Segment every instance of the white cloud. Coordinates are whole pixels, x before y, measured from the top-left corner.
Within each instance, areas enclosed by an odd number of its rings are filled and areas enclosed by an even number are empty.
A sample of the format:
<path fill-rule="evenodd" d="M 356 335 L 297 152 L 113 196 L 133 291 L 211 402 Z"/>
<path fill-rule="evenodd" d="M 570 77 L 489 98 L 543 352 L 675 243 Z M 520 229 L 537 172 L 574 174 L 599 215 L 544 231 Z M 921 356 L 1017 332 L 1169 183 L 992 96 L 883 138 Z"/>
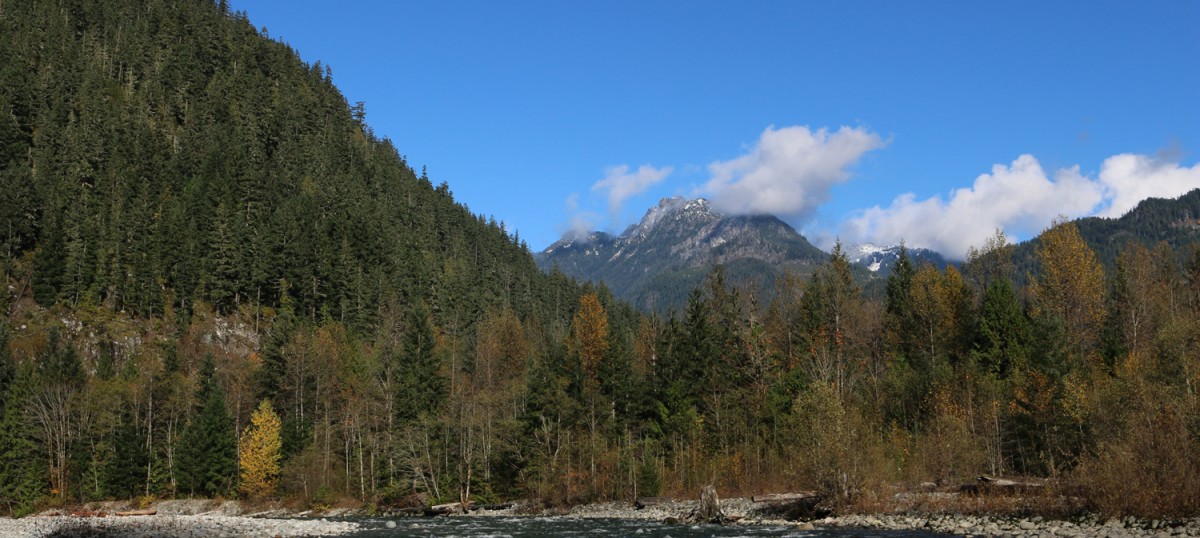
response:
<path fill-rule="evenodd" d="M 849 168 L 867 152 L 884 146 L 885 142 L 877 135 L 861 128 L 843 127 L 832 133 L 823 128 L 814 132 L 804 126 L 794 126 L 777 129 L 770 125 L 762 133 L 756 144 L 745 154 L 732 160 L 709 164 L 710 179 L 700 191 L 711 198 L 714 208 L 726 214 L 771 214 L 783 217 L 806 217 L 829 198 L 830 187 L 850 178 Z"/>
<path fill-rule="evenodd" d="M 881 244 L 894 244 L 904 240 L 908 246 L 930 248 L 954 258 L 963 258 L 971 246 L 980 246 L 998 227 L 1013 236 L 1027 238 L 1047 225 L 1056 217 L 1062 215 L 1072 218 L 1090 215 L 1103 199 L 1104 189 L 1100 184 L 1081 175 L 1077 167 L 1057 171 L 1051 180 L 1034 157 L 1023 154 L 1009 165 L 994 165 L 990 174 L 979 175 L 971 187 L 954 190 L 946 201 L 939 195 L 920 201 L 911 193 L 899 196 L 886 208 L 878 206 L 863 210 L 845 224 L 843 240 L 850 242 L 869 242 Z"/>
<path fill-rule="evenodd" d="M 1032 155 L 1022 155 L 1009 165 L 994 165 L 991 173 L 978 176 L 971 187 L 954 190 L 947 199 L 937 196 L 921 200 L 911 193 L 899 196 L 887 207 L 876 206 L 860 211 L 842 227 L 843 241 L 855 243 L 895 244 L 902 240 L 909 246 L 931 248 L 953 258 L 964 258 L 970 246 L 980 246 L 998 228 L 1019 239 L 1032 238 L 1059 216 L 1074 218 L 1092 216 L 1119 217 L 1148 197 L 1177 197 L 1200 186 L 1200 164 L 1188 168 L 1142 155 L 1122 154 L 1106 159 L 1096 180 L 1082 175 L 1078 166 L 1058 170 L 1050 178 Z"/>
<path fill-rule="evenodd" d="M 609 209 L 613 217 L 614 223 L 619 223 L 620 219 L 619 213 L 621 205 L 630 197 L 642 193 L 650 187 L 660 182 L 672 172 L 672 167 L 655 168 L 649 165 L 642 165 L 635 171 L 631 173 L 628 164 L 606 168 L 604 178 L 596 182 L 592 187 L 591 191 L 607 191 Z"/>
<path fill-rule="evenodd" d="M 1106 188 L 1106 196 L 1110 202 L 1107 208 L 1097 215 L 1114 218 L 1120 216 L 1132 209 L 1140 202 L 1148 198 L 1176 198 L 1192 190 L 1200 187 L 1200 163 L 1190 167 L 1182 167 L 1177 163 L 1159 160 L 1144 155 L 1120 154 L 1104 160 L 1098 180 Z"/>

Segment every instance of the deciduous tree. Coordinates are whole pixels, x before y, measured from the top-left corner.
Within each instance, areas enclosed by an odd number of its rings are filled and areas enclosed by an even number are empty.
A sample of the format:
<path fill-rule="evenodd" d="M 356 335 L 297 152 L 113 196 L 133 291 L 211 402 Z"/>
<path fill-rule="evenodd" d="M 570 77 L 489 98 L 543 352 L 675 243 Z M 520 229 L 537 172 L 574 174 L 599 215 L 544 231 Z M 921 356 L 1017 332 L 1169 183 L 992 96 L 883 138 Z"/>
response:
<path fill-rule="evenodd" d="M 250 497 L 259 498 L 273 495 L 277 488 L 280 472 L 282 450 L 281 435 L 281 420 L 274 410 L 270 400 L 263 400 L 252 415 L 250 423 L 244 431 L 242 437 L 239 463 L 241 471 L 239 489 Z"/>

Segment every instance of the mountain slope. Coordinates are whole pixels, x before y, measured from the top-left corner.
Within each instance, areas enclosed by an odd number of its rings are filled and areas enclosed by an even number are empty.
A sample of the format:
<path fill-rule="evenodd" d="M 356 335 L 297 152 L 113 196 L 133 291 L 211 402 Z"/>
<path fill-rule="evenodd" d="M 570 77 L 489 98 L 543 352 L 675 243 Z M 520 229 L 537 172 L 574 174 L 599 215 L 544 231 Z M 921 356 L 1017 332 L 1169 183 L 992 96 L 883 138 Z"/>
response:
<path fill-rule="evenodd" d="M 483 311 L 505 303 L 523 315 L 548 308 L 550 278 L 538 271 L 527 248 L 495 222 L 474 215 L 455 200 L 446 184 L 438 186 L 412 169 L 390 141 L 373 135 L 360 106 L 351 106 L 334 85 L 328 68 L 303 62 L 292 48 L 259 32 L 242 13 L 229 13 L 225 2 L 78 2 L 34 0 L 4 4 L 0 31 L 0 193 L 0 267 L 29 277 L 33 296 L 41 306 L 94 304 L 151 317 L 171 308 L 186 315 L 199 301 L 230 313 L 243 306 L 287 306 L 311 319 L 334 319 L 369 333 L 383 304 L 395 297 L 405 304 L 426 303 L 437 323 L 468 324 Z"/>
<path fill-rule="evenodd" d="M 727 279 L 732 283 L 754 283 L 760 297 L 769 295 L 774 286 L 774 278 L 788 268 L 805 273 L 828 256 L 812 245 L 787 224 L 772 216 L 723 216 L 713 211 L 706 200 L 676 197 L 661 200 L 659 204 L 648 211 L 641 221 L 629 227 L 619 236 L 597 232 L 581 238 L 564 238 L 536 256 L 539 264 L 545 271 L 555 267 L 567 274 L 583 280 L 602 281 L 618 296 L 646 309 L 657 310 L 680 306 L 691 289 L 701 282 L 713 265 L 725 265 Z"/>

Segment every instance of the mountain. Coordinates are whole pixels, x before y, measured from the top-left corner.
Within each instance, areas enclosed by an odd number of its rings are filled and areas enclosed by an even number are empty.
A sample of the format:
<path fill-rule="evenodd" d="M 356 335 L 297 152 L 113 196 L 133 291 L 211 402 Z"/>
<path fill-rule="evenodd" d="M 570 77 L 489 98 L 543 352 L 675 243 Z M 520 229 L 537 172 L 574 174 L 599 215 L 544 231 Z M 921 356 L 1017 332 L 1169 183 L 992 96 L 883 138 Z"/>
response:
<path fill-rule="evenodd" d="M 866 243 L 847 248 L 847 258 L 853 263 L 872 273 L 877 277 L 885 278 L 891 273 L 891 269 L 898 258 L 901 246 L 896 245 L 884 247 Z M 929 262 L 939 269 L 952 264 L 940 254 L 932 250 L 923 248 L 908 248 L 907 252 L 914 265 L 918 267 Z"/>
<path fill-rule="evenodd" d="M 605 283 L 615 295 L 650 311 L 682 306 L 691 289 L 700 283 L 714 265 L 723 264 L 728 282 L 739 284 L 752 283 L 763 300 L 773 292 L 775 278 L 786 270 L 808 272 L 828 257 L 787 224 L 773 216 L 725 216 L 713 211 L 707 199 L 664 198 L 637 223 L 629 227 L 619 236 L 599 232 L 577 237 L 565 237 L 535 257 L 542 270 L 557 269 L 578 279 Z"/>

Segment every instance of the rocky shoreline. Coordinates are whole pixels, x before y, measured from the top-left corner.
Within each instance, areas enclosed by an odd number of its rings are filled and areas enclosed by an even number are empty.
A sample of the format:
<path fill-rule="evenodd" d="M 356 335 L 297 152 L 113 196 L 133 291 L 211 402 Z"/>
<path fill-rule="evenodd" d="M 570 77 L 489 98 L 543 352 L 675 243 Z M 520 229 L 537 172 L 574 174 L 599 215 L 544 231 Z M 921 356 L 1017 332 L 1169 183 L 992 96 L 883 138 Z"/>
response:
<path fill-rule="evenodd" d="M 269 537 L 337 536 L 355 533 L 361 528 L 358 523 L 317 518 L 296 519 L 299 515 L 277 507 L 249 514 L 247 508 L 234 501 L 223 502 L 210 500 L 175 500 L 152 504 L 153 515 L 118 516 L 117 512 L 130 509 L 127 503 L 92 503 L 84 510 L 49 510 L 39 514 L 18 519 L 0 518 L 0 536 L 16 536 L 34 538 L 65 538 L 118 537 L 127 538 L 174 537 L 178 538 Z"/>
<path fill-rule="evenodd" d="M 810 524 L 817 528 L 864 528 L 898 530 L 921 530 L 963 536 L 996 537 L 1094 537 L 1101 538 L 1200 537 L 1200 518 L 1181 520 L 1140 520 L 1132 518 L 1102 520 L 1094 517 L 1073 521 L 1047 520 L 1040 517 L 1024 518 L 1011 518 L 987 516 L 936 515 L 928 516 L 887 515 L 850 515 L 814 521 Z"/>
<path fill-rule="evenodd" d="M 1200 518 L 1144 520 L 1130 517 L 1102 519 L 1094 516 L 1069 521 L 1042 518 L 937 514 L 853 514 L 802 521 L 779 519 L 778 510 L 765 503 L 757 503 L 745 498 L 721 499 L 722 510 L 734 518 L 733 525 L 761 525 L 792 526 L 800 530 L 843 529 L 909 530 L 960 536 L 1028 538 L 1052 537 L 1147 538 L 1200 537 Z M 638 519 L 685 522 L 699 505 L 697 500 L 671 502 L 638 510 L 627 503 L 601 503 L 579 506 L 563 511 L 549 511 L 540 515 L 557 515 L 561 517 Z M 504 515 L 494 512 L 481 512 L 476 515 Z"/>
<path fill-rule="evenodd" d="M 235 501 L 182 500 L 154 503 L 154 515 L 120 517 L 112 514 L 130 508 L 125 503 L 102 503 L 90 505 L 86 514 L 67 510 L 47 512 L 19 519 L 0 518 L 0 536 L 17 536 L 37 538 L 80 537 L 156 537 L 209 538 L 243 536 L 342 536 L 364 530 L 358 522 L 326 519 L 341 516 L 366 516 L 359 510 L 335 510 L 318 514 L 294 511 L 278 506 L 244 506 Z M 1200 518 L 1145 520 L 1130 518 L 1104 519 L 1089 517 L 1069 521 L 1048 519 L 992 516 L 911 513 L 907 514 L 853 514 L 803 521 L 782 519 L 778 507 L 744 498 L 721 499 L 721 508 L 729 518 L 727 524 L 749 526 L 763 525 L 793 527 L 800 531 L 830 529 L 846 530 L 861 529 L 915 531 L 961 536 L 1029 538 L 1042 537 L 1156 538 L 1200 537 Z M 616 518 L 688 524 L 701 503 L 695 500 L 675 500 L 639 509 L 628 503 L 597 503 L 566 508 L 544 510 L 518 504 L 502 510 L 477 510 L 461 515 L 439 517 L 502 517 L 525 516 L 570 518 Z M 384 517 L 390 529 L 396 527 L 396 517 Z"/>
<path fill-rule="evenodd" d="M 309 536 L 338 536 L 358 531 L 358 523 L 311 519 L 285 519 L 211 515 L 151 515 L 153 516 L 105 517 L 54 516 L 0 519 L 0 536 L 17 536 L 34 538 L 55 537 L 111 537 L 116 536 L 133 538 L 150 537 L 206 538 L 238 536 L 296 537 Z"/>

